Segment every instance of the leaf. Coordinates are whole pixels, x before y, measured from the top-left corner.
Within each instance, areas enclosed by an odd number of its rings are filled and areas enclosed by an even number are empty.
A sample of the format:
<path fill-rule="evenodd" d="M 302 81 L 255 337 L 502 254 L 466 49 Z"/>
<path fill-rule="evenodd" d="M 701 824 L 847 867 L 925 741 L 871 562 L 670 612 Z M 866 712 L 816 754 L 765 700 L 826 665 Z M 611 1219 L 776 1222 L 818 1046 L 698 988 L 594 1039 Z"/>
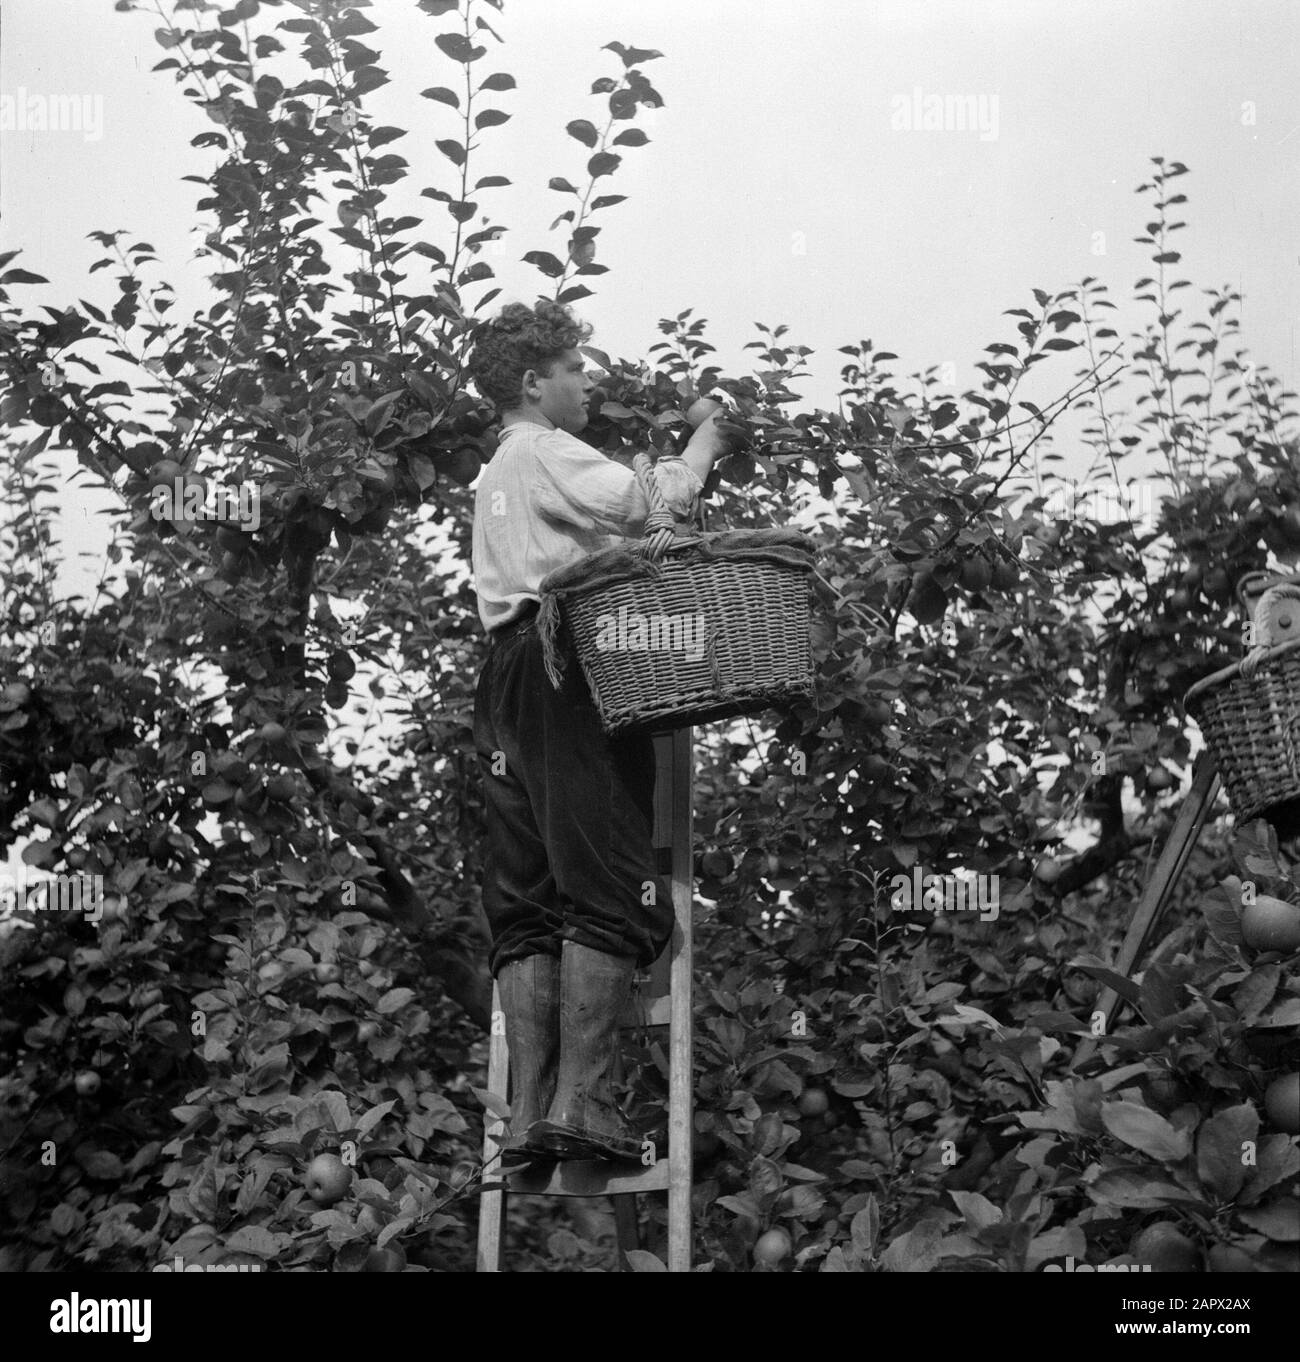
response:
<path fill-rule="evenodd" d="M 360 1119 L 357 1125 L 357 1134 L 358 1138 L 362 1137 L 382 1121 L 385 1116 L 395 1107 L 397 1099 L 393 1099 L 369 1109 Z"/>
<path fill-rule="evenodd" d="M 66 1237 L 79 1228 L 84 1222 L 84 1214 L 65 1202 L 56 1207 L 50 1217 L 50 1228 L 58 1237 Z"/>
<path fill-rule="evenodd" d="M 667 1272 L 667 1266 L 654 1254 L 644 1250 L 635 1249 L 626 1251 L 625 1256 L 631 1269 L 637 1272 Z"/>
<path fill-rule="evenodd" d="M 1300 1025 L 1300 998 L 1292 997 L 1286 999 L 1281 1003 L 1266 1017 L 1260 1018 L 1256 1024 L 1261 1028 L 1295 1027 Z"/>
<path fill-rule="evenodd" d="M 938 431 L 943 429 L 952 424 L 959 416 L 959 410 L 953 403 L 944 402 L 931 414 L 931 426 L 933 430 Z"/>
<path fill-rule="evenodd" d="M 1256 1230 L 1275 1242 L 1300 1242 L 1300 1202 L 1293 1200 L 1279 1200 L 1262 1207 L 1238 1211 L 1238 1219 L 1251 1228 Z"/>
<path fill-rule="evenodd" d="M 437 35 L 434 40 L 436 45 L 453 60 L 467 65 L 486 53 L 486 48 L 477 46 L 463 34 L 447 33 Z"/>
<path fill-rule="evenodd" d="M 1169 1016 L 1178 1010 L 1177 988 L 1160 964 L 1153 964 L 1145 971 L 1139 994 L 1141 1011 L 1144 1017 L 1152 1023 Z"/>
<path fill-rule="evenodd" d="M 1249 1171 L 1250 1181 L 1240 1199 L 1247 1204 L 1257 1202 L 1264 1193 L 1272 1187 L 1300 1173 L 1300 1152 L 1289 1137 L 1281 1133 L 1268 1135 L 1260 1144 L 1257 1153 L 1257 1166 Z"/>
<path fill-rule="evenodd" d="M 393 989 L 384 994 L 377 1003 L 377 1010 L 382 1015 L 391 1015 L 412 1000 L 415 996 L 414 991 L 403 987 Z"/>
<path fill-rule="evenodd" d="M 565 265 L 552 254 L 544 251 L 532 251 L 525 254 L 522 258 L 524 262 L 536 265 L 545 276 L 554 278 L 562 276 L 565 270 Z"/>
<path fill-rule="evenodd" d="M 89 1177 L 97 1180 L 120 1181 L 125 1173 L 120 1157 L 107 1150 L 91 1150 L 84 1152 L 78 1152 L 77 1161 Z"/>
<path fill-rule="evenodd" d="M 465 148 L 457 141 L 453 139 L 437 139 L 434 144 L 438 149 L 458 166 L 464 165 L 466 158 Z"/>
<path fill-rule="evenodd" d="M 1101 1109 L 1102 1122 L 1109 1132 L 1124 1143 L 1162 1162 L 1174 1162 L 1186 1157 L 1189 1151 L 1189 1138 L 1185 1132 L 1176 1128 L 1163 1117 L 1139 1103 L 1123 1100 L 1104 1103 Z"/>
<path fill-rule="evenodd" d="M 620 145 L 636 147 L 648 144 L 650 140 L 645 132 L 639 129 L 628 129 L 616 136 L 613 140 L 613 145 Z"/>
<path fill-rule="evenodd" d="M 599 133 L 593 124 L 587 120 L 574 120 L 566 125 L 566 131 L 589 148 L 595 147 L 599 139 Z"/>
<path fill-rule="evenodd" d="M 612 41 L 604 45 L 604 50 L 611 50 L 618 54 L 622 60 L 625 68 L 662 57 L 662 53 L 657 50 L 628 47 L 619 42 Z"/>
<path fill-rule="evenodd" d="M 383 429 L 386 424 L 394 406 L 404 393 L 404 389 L 396 389 L 381 396 L 370 405 L 366 412 L 362 423 L 367 434 L 373 438 Z"/>
<path fill-rule="evenodd" d="M 949 1194 L 971 1230 L 977 1231 L 1001 1222 L 1004 1213 L 981 1194 L 956 1191 Z"/>
<path fill-rule="evenodd" d="M 409 456 L 408 461 L 408 469 L 422 493 L 436 482 L 436 470 L 434 464 L 425 454 L 416 453 Z"/>
<path fill-rule="evenodd" d="M 854 1215 L 850 1225 L 850 1230 L 853 1248 L 862 1258 L 867 1259 L 874 1257 L 880 1233 L 880 1215 L 878 1202 L 874 1193 L 869 1193 L 865 1207 Z"/>
<path fill-rule="evenodd" d="M 1087 1242 L 1082 1228 L 1077 1224 L 1056 1227 L 1033 1238 L 1027 1248 L 1025 1266 L 1025 1271 L 1036 1271 L 1040 1265 L 1053 1259 L 1072 1257 L 1078 1262 L 1087 1258 Z"/>
<path fill-rule="evenodd" d="M 1095 965 L 1081 960 L 1070 962 L 1070 968 L 1077 969 L 1099 980 L 1109 986 L 1120 997 L 1140 1011 L 1140 987 L 1129 979 L 1106 967 Z"/>
<path fill-rule="evenodd" d="M 593 179 L 611 174 L 621 162 L 621 157 L 613 153 L 603 152 L 597 154 L 589 159 L 587 166 L 588 173 Z"/>
<path fill-rule="evenodd" d="M 557 297 L 557 301 L 562 304 L 566 304 L 577 301 L 585 297 L 593 296 L 593 291 L 580 284 L 576 284 L 562 291 Z"/>
<path fill-rule="evenodd" d="M 475 127 L 479 129 L 504 124 L 513 116 L 508 113 L 495 109 L 486 109 L 475 116 Z"/>
<path fill-rule="evenodd" d="M 576 194 L 580 192 L 568 180 L 562 177 L 552 177 L 548 183 L 548 188 L 560 192 L 564 192 Z"/>
<path fill-rule="evenodd" d="M 1221 945 L 1236 946 L 1243 944 L 1240 923 L 1240 912 L 1228 887 L 1219 884 L 1201 898 L 1201 909 L 1211 936 Z M 1238 879 L 1238 895 L 1240 891 L 1240 883 Z"/>
<path fill-rule="evenodd" d="M 315 1094 L 313 1100 L 324 1114 L 331 1122 L 336 1133 L 352 1129 L 353 1121 L 346 1098 L 343 1093 L 336 1090 L 324 1090 Z"/>
<path fill-rule="evenodd" d="M 593 211 L 605 207 L 614 205 L 626 201 L 627 195 L 605 195 L 596 197 L 591 203 L 589 208 Z"/>
<path fill-rule="evenodd" d="M 1218 1112 L 1204 1121 L 1197 1133 L 1196 1148 L 1198 1176 L 1201 1182 L 1221 1200 L 1230 1201 L 1235 1199 L 1246 1180 L 1248 1170 L 1243 1163 L 1243 1144 L 1256 1139 L 1259 1129 L 1259 1115 L 1252 1104 L 1243 1103 Z"/>
<path fill-rule="evenodd" d="M 187 1202 L 202 1221 L 214 1221 L 217 1217 L 219 1204 L 220 1188 L 215 1169 L 214 1159 L 210 1157 L 195 1171 L 187 1192 Z"/>
<path fill-rule="evenodd" d="M 1242 1024 L 1246 1026 L 1254 1026 L 1263 1010 L 1274 998 L 1280 981 L 1281 970 L 1278 964 L 1255 968 L 1233 993 L 1233 1002 L 1239 1013 Z M 1300 1004 L 1300 999 L 1292 1000 Z"/>
<path fill-rule="evenodd" d="M 248 1225 L 236 1230 L 226 1238 L 224 1246 L 227 1251 L 246 1252 L 265 1260 L 274 1259 L 293 1242 L 289 1235 L 275 1234 L 258 1225 Z"/>
<path fill-rule="evenodd" d="M 516 82 L 514 77 L 506 73 L 496 73 L 485 78 L 478 88 L 485 90 L 504 91 L 516 88 Z"/>
<path fill-rule="evenodd" d="M 830 1085 L 836 1093 L 847 1098 L 854 1099 L 864 1097 L 873 1092 L 877 1086 L 877 1081 L 868 1079 L 840 1078 L 832 1078 Z"/>
<path fill-rule="evenodd" d="M 1196 1203 L 1196 1199 L 1184 1189 L 1160 1177 L 1148 1167 L 1112 1169 L 1102 1174 L 1086 1188 L 1088 1195 L 1097 1205 L 1136 1209 L 1151 1209 L 1179 1203 Z"/>
<path fill-rule="evenodd" d="M 718 1198 L 716 1204 L 732 1212 L 741 1218 L 758 1222 L 761 1218 L 760 1210 L 748 1193 L 738 1195 L 730 1195 Z"/>
<path fill-rule="evenodd" d="M 453 91 L 445 87 L 435 87 L 421 91 L 421 97 L 427 98 L 448 104 L 452 107 L 459 109 L 460 103 L 458 95 Z"/>
<path fill-rule="evenodd" d="M 407 1231 L 414 1222 L 415 1216 L 402 1216 L 389 1223 L 380 1231 L 376 1239 L 376 1247 L 383 1248 L 391 1241 Z"/>
<path fill-rule="evenodd" d="M 45 277 L 20 268 L 15 268 L 0 275 L 0 285 L 17 284 L 40 284 L 50 282 Z"/>
<path fill-rule="evenodd" d="M 935 1220 L 925 1220 L 890 1243 L 882 1257 L 882 1264 L 887 1272 L 930 1272 L 937 1262 L 939 1255 L 938 1246 L 943 1234 L 943 1226 Z"/>
<path fill-rule="evenodd" d="M 1004 1035 L 1004 1028 L 996 1019 L 980 1009 L 964 1004 L 955 1004 L 952 1010 L 952 1015 L 938 1018 L 936 1024 L 947 1025 L 975 1025 L 986 1026 L 999 1036 Z"/>
<path fill-rule="evenodd" d="M 499 1096 L 485 1089 L 473 1088 L 471 1090 L 488 1112 L 492 1115 L 502 1120 L 508 1121 L 511 1113 L 509 1103 Z"/>

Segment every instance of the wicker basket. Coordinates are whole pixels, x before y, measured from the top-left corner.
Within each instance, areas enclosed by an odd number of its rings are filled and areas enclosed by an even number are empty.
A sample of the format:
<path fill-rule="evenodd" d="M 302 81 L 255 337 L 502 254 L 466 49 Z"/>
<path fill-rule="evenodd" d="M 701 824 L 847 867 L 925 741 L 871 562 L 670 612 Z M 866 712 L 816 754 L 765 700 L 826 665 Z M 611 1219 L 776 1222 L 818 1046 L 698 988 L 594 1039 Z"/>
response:
<path fill-rule="evenodd" d="M 551 683 L 560 686 L 566 659 L 576 655 L 607 733 L 664 733 L 699 723 L 757 714 L 814 694 L 814 676 L 810 637 L 813 542 L 805 535 L 786 529 L 689 534 L 674 526 L 677 537 L 657 556 L 651 545 L 655 529 L 673 524 L 645 455 L 637 455 L 634 469 L 652 507 L 645 539 L 590 555 L 550 574 L 542 581 L 539 623 Z"/>
<path fill-rule="evenodd" d="M 1199 724 L 1207 746 L 1218 767 L 1232 809 L 1239 823 L 1261 816 L 1274 823 L 1283 839 L 1300 832 L 1300 640 L 1276 646 L 1265 653 L 1253 678 L 1243 677 L 1239 663 L 1221 670 L 1192 685 L 1184 699 L 1185 712 Z"/>

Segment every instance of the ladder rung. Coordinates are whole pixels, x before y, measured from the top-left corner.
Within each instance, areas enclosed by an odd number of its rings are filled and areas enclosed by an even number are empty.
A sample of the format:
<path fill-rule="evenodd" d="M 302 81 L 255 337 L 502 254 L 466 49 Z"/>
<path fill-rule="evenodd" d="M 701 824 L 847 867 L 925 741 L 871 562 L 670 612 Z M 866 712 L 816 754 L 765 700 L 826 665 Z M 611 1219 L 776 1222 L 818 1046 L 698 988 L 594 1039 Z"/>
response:
<path fill-rule="evenodd" d="M 499 1183 L 484 1178 L 483 1189 L 486 1193 L 499 1185 L 508 1193 L 540 1194 L 560 1196 L 599 1196 L 667 1190 L 669 1185 L 669 1160 L 663 1157 L 650 1167 L 636 1168 L 600 1160 L 581 1160 L 559 1161 L 547 1167 L 534 1170 L 526 1169 L 506 1174 Z"/>

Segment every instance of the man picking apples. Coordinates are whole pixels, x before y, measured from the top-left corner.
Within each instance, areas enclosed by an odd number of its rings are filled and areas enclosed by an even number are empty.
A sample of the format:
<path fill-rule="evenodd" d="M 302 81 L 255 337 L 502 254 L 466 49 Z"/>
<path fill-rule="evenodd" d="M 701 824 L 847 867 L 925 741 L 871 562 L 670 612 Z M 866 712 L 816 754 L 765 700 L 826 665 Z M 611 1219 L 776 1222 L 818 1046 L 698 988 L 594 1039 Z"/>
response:
<path fill-rule="evenodd" d="M 492 937 L 490 965 L 499 987 L 512 1073 L 512 1132 L 502 1159 L 511 1163 L 541 1158 L 640 1159 L 641 1144 L 615 1104 L 609 1076 L 620 1018 L 636 971 L 653 963 L 672 933 L 671 900 L 657 874 L 652 849 L 654 746 L 648 736 L 608 737 L 578 666 L 569 667 L 559 691 L 548 680 L 536 623 L 542 579 L 553 570 L 643 532 L 650 507 L 633 473 L 576 437 L 588 422 L 587 402 L 593 386 L 579 348 L 591 331 L 560 304 L 542 300 L 533 308 L 513 303 L 476 329 L 469 371 L 480 393 L 499 409 L 501 441 L 476 486 L 472 557 L 480 619 L 492 642 L 475 695 L 474 738 L 485 788 L 488 840 L 482 902 Z M 721 405 L 701 400 L 687 414 L 696 430 L 682 458 L 660 460 L 654 472 L 669 507 L 685 519 L 726 441 L 715 425 Z"/>

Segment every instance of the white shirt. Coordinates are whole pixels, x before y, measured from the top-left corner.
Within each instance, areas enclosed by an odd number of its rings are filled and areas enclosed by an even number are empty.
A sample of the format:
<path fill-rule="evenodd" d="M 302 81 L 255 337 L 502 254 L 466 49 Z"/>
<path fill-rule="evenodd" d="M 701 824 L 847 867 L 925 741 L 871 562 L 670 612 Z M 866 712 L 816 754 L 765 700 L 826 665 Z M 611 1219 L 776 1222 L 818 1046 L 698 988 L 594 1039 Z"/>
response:
<path fill-rule="evenodd" d="M 520 421 L 503 427 L 499 445 L 476 484 L 472 542 L 472 566 L 480 620 L 486 630 L 497 629 L 522 614 L 525 602 L 540 600 L 539 584 L 547 574 L 580 558 L 642 534 L 650 508 L 633 471 L 563 430 Z M 655 464 L 654 474 L 670 508 L 681 520 L 689 517 L 703 484 L 696 473 L 681 459 L 668 457 Z"/>

